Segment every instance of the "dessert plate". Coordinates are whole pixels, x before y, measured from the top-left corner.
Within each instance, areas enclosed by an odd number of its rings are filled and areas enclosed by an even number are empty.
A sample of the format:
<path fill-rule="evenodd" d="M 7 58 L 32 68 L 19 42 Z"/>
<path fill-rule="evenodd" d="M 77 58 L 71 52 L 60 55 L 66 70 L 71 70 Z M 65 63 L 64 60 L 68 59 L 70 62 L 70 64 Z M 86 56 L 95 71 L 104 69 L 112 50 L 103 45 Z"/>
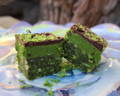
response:
<path fill-rule="evenodd" d="M 92 88 L 98 87 L 98 88 L 99 92 L 101 91 L 104 86 L 105 83 L 107 89 L 107 87 L 113 87 L 113 84 L 119 82 L 120 80 L 120 74 L 119 76 L 120 70 L 120 65 L 118 60 L 109 58 L 109 59 L 102 57 L 102 59 L 100 65 L 95 72 L 87 74 L 84 73 L 77 69 L 73 70 L 73 71 L 72 75 L 71 72 L 68 72 L 68 75 L 60 79 L 60 82 L 59 82 L 55 84 L 51 88 L 44 86 L 44 83 L 46 80 L 56 78 L 56 75 L 47 76 L 30 81 L 27 79 L 26 79 L 24 75 L 18 71 L 16 62 L 15 57 L 16 59 L 16 53 L 14 49 L 12 49 L 10 53 L 7 57 L 5 57 L 1 60 L 0 61 L 0 88 L 1 88 L 7 91 L 12 92 L 17 92 L 17 95 L 21 89 L 22 90 L 20 87 L 26 85 L 24 89 L 28 92 L 32 92 L 30 91 L 34 89 L 38 90 L 39 89 L 38 93 L 40 94 L 43 92 L 45 95 L 46 93 L 46 92 L 52 88 L 52 89 L 56 94 L 56 96 L 59 96 L 59 91 L 63 90 L 67 92 L 70 91 L 72 95 L 72 91 L 74 94 L 75 89 L 80 89 L 80 93 L 78 93 L 82 95 L 79 95 L 77 94 L 73 96 L 81 96 L 86 93 L 86 95 L 84 96 L 96 96 L 94 95 L 90 95 L 90 91 L 88 95 L 85 91 L 89 90 L 85 88 L 94 87 Z M 22 91 L 19 93 L 23 95 L 21 96 L 31 96 L 25 94 L 29 94 Z M 111 74 L 112 75 L 114 79 L 109 79 L 111 78 Z M 94 93 L 98 94 L 97 90 L 96 92 L 95 90 Z M 109 80 L 109 82 L 105 81 L 108 80 Z M 111 82 L 110 83 L 110 84 L 107 83 Z M 0 90 L 1 92 L 3 91 L 1 90 Z M 34 94 L 34 93 L 35 92 L 31 93 Z M 101 86 L 99 87 L 97 86 Z M 92 92 L 91 94 L 93 94 Z M 43 96 L 45 96 L 44 94 Z"/>
<path fill-rule="evenodd" d="M 104 51 L 103 56 L 106 57 L 102 59 L 101 64 L 98 68 L 98 70 L 90 74 L 87 74 L 83 73 L 79 70 L 78 69 L 74 70 L 74 75 L 69 72 L 67 77 L 61 78 L 61 82 L 58 83 L 53 86 L 52 90 L 55 90 L 55 96 L 106 96 L 112 91 L 117 89 L 120 84 L 120 58 L 120 33 L 120 29 L 111 27 L 112 25 L 102 24 L 104 25 L 97 26 L 91 29 L 99 35 L 104 37 L 108 41 L 109 45 L 109 47 Z M 19 31 L 19 32 L 23 32 L 24 28 L 23 27 L 24 24 L 20 24 L 19 26 L 23 26 L 20 29 L 20 27 L 13 30 L 11 27 L 10 32 L 8 30 L 7 36 L 3 36 L 2 40 L 1 38 L 0 38 L 0 95 L 5 96 L 9 96 L 7 95 L 14 96 L 35 96 L 39 95 L 46 96 L 46 93 L 49 88 L 44 86 L 43 87 L 43 83 L 46 79 L 50 78 L 54 78 L 54 75 L 52 76 L 45 77 L 36 79 L 32 81 L 27 80 L 24 76 L 23 74 L 18 71 L 16 62 L 15 61 L 15 52 L 13 44 L 14 44 L 14 34 L 9 36 L 8 37 L 8 33 Z M 47 30 L 47 27 L 43 28 L 42 26 L 40 29 L 41 23 L 37 28 L 35 27 L 30 29 L 34 32 L 43 32 L 44 28 L 47 32 L 48 31 L 52 29 Z M 25 87 L 22 85 L 31 85 L 21 89 L 21 86 Z M 60 27 L 56 26 L 57 30 L 58 29 Z M 49 27 L 51 28 L 50 24 Z M 0 36 L 2 36 L 1 33 Z M 3 42 L 1 42 L 1 41 L 5 41 Z M 64 27 L 65 29 L 65 24 Z M 67 28 L 70 26 L 66 27 Z"/>
<path fill-rule="evenodd" d="M 45 81 L 49 79 L 54 79 L 58 77 L 56 76 L 58 75 L 54 74 L 50 76 L 47 76 L 39 78 L 36 79 L 31 81 L 26 78 L 25 77 L 22 73 L 18 71 L 16 61 L 16 52 L 14 48 L 9 52 L 8 56 L 4 57 L 5 58 L 0 59 L 0 78 L 1 76 L 0 82 L 0 86 L 5 89 L 10 90 L 12 90 L 19 89 L 21 85 L 27 84 L 32 86 L 35 87 L 41 88 L 47 90 L 48 90 L 51 88 L 44 86 Z M 81 86 L 88 86 L 97 82 L 100 80 L 104 72 L 106 72 L 112 65 L 112 59 L 107 59 L 104 57 L 103 56 L 100 64 L 100 65 L 96 70 L 95 72 L 87 74 L 82 72 L 78 69 L 72 70 L 72 71 L 67 73 L 67 76 L 66 76 L 62 78 L 60 78 L 60 82 L 57 83 L 53 85 L 52 90 L 54 91 L 64 88 L 66 89 L 71 88 L 75 88 Z"/>

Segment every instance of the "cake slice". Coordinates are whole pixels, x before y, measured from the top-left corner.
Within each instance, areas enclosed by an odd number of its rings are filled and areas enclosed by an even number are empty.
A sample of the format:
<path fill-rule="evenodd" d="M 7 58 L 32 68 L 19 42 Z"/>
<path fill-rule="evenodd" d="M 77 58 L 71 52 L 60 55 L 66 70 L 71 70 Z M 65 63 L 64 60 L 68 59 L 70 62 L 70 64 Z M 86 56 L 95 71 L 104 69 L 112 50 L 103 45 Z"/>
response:
<path fill-rule="evenodd" d="M 71 28 L 67 33 L 63 47 L 64 51 L 64 57 L 69 61 L 72 63 L 73 68 L 78 68 L 82 70 L 84 72 L 92 72 L 99 64 L 101 59 L 101 55 L 104 49 L 106 48 L 107 44 L 106 40 L 96 35 L 95 33 L 91 32 L 91 30 L 86 27 L 83 26 L 79 24 L 75 24 L 77 25 L 73 25 Z"/>
<path fill-rule="evenodd" d="M 62 54 L 62 48 L 63 38 L 59 37 L 57 37 L 54 35 L 50 33 L 46 33 L 36 34 L 26 33 L 28 34 L 17 34 L 15 35 L 16 39 L 16 43 L 17 57 L 19 70 L 30 80 L 32 80 L 38 77 L 40 77 L 50 75 L 60 71 L 61 70 L 61 66 L 60 66 L 62 59 L 61 52 Z"/>

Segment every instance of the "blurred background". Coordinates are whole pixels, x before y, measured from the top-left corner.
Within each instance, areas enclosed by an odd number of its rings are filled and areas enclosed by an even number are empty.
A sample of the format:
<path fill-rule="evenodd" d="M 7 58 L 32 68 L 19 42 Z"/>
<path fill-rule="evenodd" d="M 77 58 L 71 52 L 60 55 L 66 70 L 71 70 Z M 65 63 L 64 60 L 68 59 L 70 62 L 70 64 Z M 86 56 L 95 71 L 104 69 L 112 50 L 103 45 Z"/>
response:
<path fill-rule="evenodd" d="M 65 24 L 69 22 L 79 22 L 84 25 L 91 27 L 97 24 L 104 23 L 111 23 L 116 24 L 120 26 L 120 0 L 0 0 L 0 26 L 7 27 L 5 28 L 10 27 L 11 24 L 14 24 L 22 20 L 22 21 L 26 21 L 32 24 L 34 24 L 40 21 L 44 21 L 42 20 L 48 21 L 48 20 L 52 21 L 57 24 Z"/>

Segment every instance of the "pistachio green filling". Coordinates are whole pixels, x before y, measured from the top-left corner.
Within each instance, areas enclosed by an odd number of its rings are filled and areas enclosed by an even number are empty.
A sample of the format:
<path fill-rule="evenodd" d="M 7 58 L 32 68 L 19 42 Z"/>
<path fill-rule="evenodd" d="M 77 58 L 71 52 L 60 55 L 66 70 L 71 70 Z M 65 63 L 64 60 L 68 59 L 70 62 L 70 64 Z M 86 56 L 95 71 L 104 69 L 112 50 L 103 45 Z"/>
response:
<path fill-rule="evenodd" d="M 24 56 L 28 58 L 33 58 L 43 56 L 50 56 L 51 55 L 60 56 L 60 55 L 62 51 L 62 47 L 61 47 L 63 42 L 59 42 L 61 43 L 48 45 L 34 46 L 26 47 L 24 53 L 25 51 Z M 56 58 L 57 58 L 57 57 L 56 56 Z"/>
<path fill-rule="evenodd" d="M 73 64 L 70 64 L 73 66 L 73 70 L 75 68 L 78 68 L 85 72 L 92 72 L 99 64 L 101 57 L 101 53 L 103 52 L 101 52 L 95 47 L 87 41 L 82 37 L 76 33 L 69 33 L 68 31 L 67 37 L 66 35 L 65 40 L 68 42 L 65 42 L 63 47 L 64 51 L 64 57 Z"/>

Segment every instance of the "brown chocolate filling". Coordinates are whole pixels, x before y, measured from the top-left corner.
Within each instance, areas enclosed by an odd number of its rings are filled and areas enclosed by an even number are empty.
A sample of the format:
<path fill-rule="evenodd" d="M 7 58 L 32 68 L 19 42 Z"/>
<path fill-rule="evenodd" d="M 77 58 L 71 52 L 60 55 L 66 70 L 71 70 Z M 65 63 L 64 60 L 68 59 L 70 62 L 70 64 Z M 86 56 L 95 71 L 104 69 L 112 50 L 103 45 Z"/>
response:
<path fill-rule="evenodd" d="M 28 42 L 24 43 L 25 47 L 34 46 L 44 45 L 55 44 L 60 42 L 64 40 L 62 37 L 61 39 L 55 40 L 50 40 L 39 42 Z"/>
<path fill-rule="evenodd" d="M 79 34 L 80 35 L 89 42 L 93 44 L 98 50 L 102 51 L 104 47 L 103 44 L 100 43 L 96 41 L 94 41 L 90 39 L 85 36 L 84 35 L 85 31 L 81 30 L 83 29 L 79 30 L 81 29 L 77 27 L 79 26 L 75 25 L 73 26 L 72 26 L 71 30 L 73 30 L 73 32 Z M 86 31 L 90 30 L 87 28 L 86 28 L 85 27 Z"/>

